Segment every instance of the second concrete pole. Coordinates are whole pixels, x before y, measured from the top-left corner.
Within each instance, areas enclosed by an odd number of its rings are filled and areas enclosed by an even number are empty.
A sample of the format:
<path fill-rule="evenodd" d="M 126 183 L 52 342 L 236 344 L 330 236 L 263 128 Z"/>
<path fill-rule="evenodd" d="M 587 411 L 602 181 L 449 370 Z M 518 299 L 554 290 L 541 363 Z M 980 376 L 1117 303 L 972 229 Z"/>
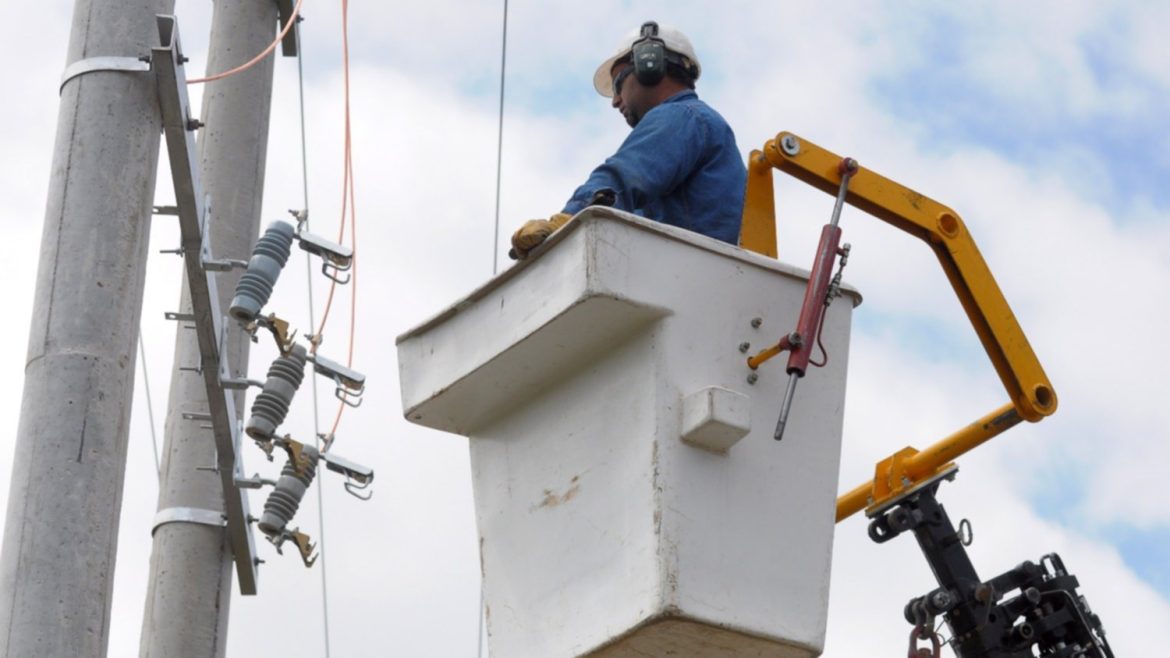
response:
<path fill-rule="evenodd" d="M 200 119 L 205 123 L 198 140 L 201 175 L 205 191 L 211 198 L 211 247 L 215 257 L 246 260 L 259 231 L 268 135 L 274 62 L 272 56 L 244 72 L 206 84 Z M 232 586 L 232 556 L 227 530 L 197 523 L 168 523 L 155 529 L 140 649 L 141 657 L 187 656 L 225 656 Z M 178 330 L 165 431 L 164 455 L 158 509 L 189 508 L 222 512 L 224 507 L 220 477 L 206 468 L 216 463 L 215 443 L 209 431 L 180 416 L 185 411 L 207 411 L 207 398 L 202 376 L 177 368 L 198 363 L 199 351 L 194 333 Z M 240 65 L 268 46 L 277 34 L 277 4 L 271 0 L 215 0 L 207 70 L 211 75 Z M 249 342 L 237 331 L 227 346 L 229 362 L 243 370 L 248 360 Z M 218 275 L 219 306 L 226 312 L 239 272 Z M 184 282 L 181 299 L 182 312 L 191 312 L 190 293 Z M 244 392 L 236 393 L 236 410 L 244 411 Z"/>

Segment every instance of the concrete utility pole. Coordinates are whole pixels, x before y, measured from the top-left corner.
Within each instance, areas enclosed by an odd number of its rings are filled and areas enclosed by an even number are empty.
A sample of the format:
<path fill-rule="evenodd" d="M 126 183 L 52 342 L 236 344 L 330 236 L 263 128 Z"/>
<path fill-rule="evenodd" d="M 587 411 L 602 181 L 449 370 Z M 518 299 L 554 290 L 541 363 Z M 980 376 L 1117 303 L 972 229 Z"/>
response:
<path fill-rule="evenodd" d="M 214 257 L 247 260 L 259 229 L 272 89 L 273 60 L 271 56 L 244 72 L 206 84 L 201 119 L 205 124 L 199 138 L 200 177 L 211 200 L 210 216 L 211 246 Z M 232 584 L 232 562 L 229 534 L 224 528 L 193 522 L 171 522 L 155 527 L 148 590 L 140 644 L 141 657 L 225 655 Z M 207 469 L 216 463 L 216 447 L 209 430 L 201 429 L 202 423 L 182 419 L 182 412 L 207 412 L 207 393 L 202 375 L 177 368 L 199 363 L 199 348 L 194 332 L 178 329 L 166 424 L 158 510 L 196 510 L 189 518 L 213 517 L 224 510 L 223 491 L 219 475 Z M 273 0 L 215 0 L 207 69 L 209 75 L 239 66 L 269 45 L 277 32 L 277 5 Z M 229 363 L 247 365 L 249 342 L 241 332 L 234 332 L 227 346 Z M 219 307 L 226 311 L 240 272 L 218 274 Z M 190 293 L 184 278 L 181 297 L 182 313 L 191 313 Z M 244 411 L 244 394 L 236 392 L 236 410 Z"/>
<path fill-rule="evenodd" d="M 23 395 L 0 566 L 0 656 L 104 656 L 107 649 L 113 579 L 149 231 L 159 149 L 161 119 L 153 74 L 135 69 L 135 62 L 159 42 L 155 14 L 172 12 L 174 0 L 76 0 L 67 59 L 75 76 L 63 84 L 36 288 Z"/>

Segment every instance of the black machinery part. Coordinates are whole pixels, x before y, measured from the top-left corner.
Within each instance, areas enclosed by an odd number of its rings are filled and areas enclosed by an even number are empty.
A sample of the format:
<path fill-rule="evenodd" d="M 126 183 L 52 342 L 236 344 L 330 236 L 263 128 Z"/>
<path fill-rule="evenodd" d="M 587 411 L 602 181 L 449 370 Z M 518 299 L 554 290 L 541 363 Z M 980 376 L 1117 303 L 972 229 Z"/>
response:
<path fill-rule="evenodd" d="M 1092 612 L 1084 596 L 1077 593 L 1078 579 L 1067 571 L 1056 553 L 1045 555 L 1038 564 L 1027 561 L 988 581 L 980 580 L 967 554 L 962 533 L 956 530 L 936 496 L 938 481 L 903 499 L 871 521 L 868 535 L 881 544 L 908 530 L 913 532 L 940 587 L 910 601 L 903 610 L 908 623 L 930 627 L 935 617 L 943 617 L 951 631 L 950 643 L 958 658 L 1113 658 L 1100 618 Z"/>

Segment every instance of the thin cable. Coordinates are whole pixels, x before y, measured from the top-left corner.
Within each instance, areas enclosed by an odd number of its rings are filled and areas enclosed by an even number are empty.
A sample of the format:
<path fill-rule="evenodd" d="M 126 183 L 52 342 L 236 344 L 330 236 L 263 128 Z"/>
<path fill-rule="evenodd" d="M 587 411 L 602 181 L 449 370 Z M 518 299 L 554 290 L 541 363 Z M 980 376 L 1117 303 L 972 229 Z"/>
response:
<path fill-rule="evenodd" d="M 356 331 L 357 283 L 357 260 L 358 256 L 356 246 L 356 208 L 352 166 L 352 150 L 348 164 L 350 185 L 349 190 L 350 222 L 349 221 L 351 241 L 354 246 L 354 253 L 351 260 L 350 284 L 351 290 L 350 325 L 349 341 L 347 359 L 347 367 L 352 368 Z M 349 405 L 342 401 L 339 406 L 331 433 L 335 433 L 340 422 L 343 412 Z"/>
<path fill-rule="evenodd" d="M 495 200 L 494 238 L 492 243 L 493 261 L 493 276 L 498 272 L 500 213 L 501 179 L 502 173 L 502 146 L 504 111 L 507 34 L 508 1 L 504 0 L 504 7 L 502 33 L 500 86 L 498 121 L 497 161 Z"/>
<path fill-rule="evenodd" d="M 358 248 L 356 234 L 356 206 L 353 170 L 351 121 L 349 48 L 348 43 L 348 0 L 342 0 L 342 27 L 344 86 L 344 118 L 345 134 L 342 210 L 338 241 L 342 243 L 346 226 L 346 217 L 348 212 L 351 243 L 353 251 L 350 274 L 351 298 L 350 321 L 347 367 L 352 367 L 356 332 L 356 322 L 358 258 Z M 321 336 L 331 308 L 336 286 L 335 280 L 331 285 L 324 315 L 319 325 L 318 336 Z M 330 434 L 335 435 L 342 416 L 348 405 L 344 399 L 340 403 Z"/>
<path fill-rule="evenodd" d="M 141 327 L 138 338 L 140 357 L 142 365 L 144 389 L 147 403 L 147 408 L 154 459 L 158 476 L 161 477 L 161 465 L 156 435 L 152 401 L 151 398 L 147 362 L 142 336 Z"/>
<path fill-rule="evenodd" d="M 284 38 L 292 27 L 297 21 L 303 0 L 297 0 L 289 20 L 273 42 L 263 51 L 247 62 L 230 70 L 217 74 L 201 78 L 187 79 L 187 85 L 204 83 L 219 80 L 234 75 L 250 68 L 267 57 Z"/>
<path fill-rule="evenodd" d="M 501 66 L 498 123 L 496 188 L 495 193 L 495 209 L 494 236 L 492 244 L 493 262 L 493 276 L 498 272 L 501 182 L 502 174 L 502 149 L 505 91 L 508 13 L 508 0 L 504 0 L 503 9 L 501 48 Z M 477 640 L 478 644 L 477 656 L 483 658 L 483 644 L 485 608 L 485 595 L 481 573 Z"/>
<path fill-rule="evenodd" d="M 297 21 L 295 29 L 298 46 L 297 60 L 302 161 L 303 216 L 304 230 L 309 231 L 309 201 L 307 165 L 307 144 L 304 102 L 303 65 L 304 44 Z M 323 488 L 319 482 L 317 488 L 319 528 L 318 551 L 321 573 L 323 625 L 326 658 L 331 656 L 331 645 L 329 629 L 326 546 L 324 512 Z M 318 389 L 316 377 L 312 377 L 313 421 L 315 444 L 319 451 L 323 448 L 320 433 Z M 313 271 L 310 254 L 306 252 L 305 257 L 307 287 L 309 310 L 309 327 L 315 326 L 315 316 L 312 279 Z"/>
<path fill-rule="evenodd" d="M 337 241 L 340 245 L 343 241 L 345 231 L 348 206 L 348 198 L 351 151 L 349 97 L 349 72 L 348 45 L 347 0 L 342 0 L 344 103 L 344 125 L 343 178 L 341 212 L 339 231 Z M 332 308 L 332 304 L 337 285 L 335 279 L 330 285 L 323 315 L 316 333 L 317 338 L 321 339 Z M 315 340 L 311 352 L 315 354 L 319 343 Z"/>

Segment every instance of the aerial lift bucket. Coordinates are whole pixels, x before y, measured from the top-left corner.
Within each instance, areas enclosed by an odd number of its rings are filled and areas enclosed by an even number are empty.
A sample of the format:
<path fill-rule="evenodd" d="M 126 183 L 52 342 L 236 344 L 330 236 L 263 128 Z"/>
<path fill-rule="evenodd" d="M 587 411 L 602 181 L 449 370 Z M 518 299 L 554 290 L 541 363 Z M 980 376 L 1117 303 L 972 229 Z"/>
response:
<path fill-rule="evenodd" d="M 788 380 L 782 369 L 749 369 L 746 358 L 796 321 L 805 291 L 808 272 L 698 235 L 604 207 L 586 208 L 529 257 L 397 340 L 404 413 L 411 422 L 469 437 L 491 654 L 503 656 L 818 656 L 824 644 L 851 314 L 860 297 L 851 289 L 826 311 L 822 340 L 832 359 L 797 391 L 799 413 L 792 414 L 782 443 L 772 440 L 777 403 Z"/>

